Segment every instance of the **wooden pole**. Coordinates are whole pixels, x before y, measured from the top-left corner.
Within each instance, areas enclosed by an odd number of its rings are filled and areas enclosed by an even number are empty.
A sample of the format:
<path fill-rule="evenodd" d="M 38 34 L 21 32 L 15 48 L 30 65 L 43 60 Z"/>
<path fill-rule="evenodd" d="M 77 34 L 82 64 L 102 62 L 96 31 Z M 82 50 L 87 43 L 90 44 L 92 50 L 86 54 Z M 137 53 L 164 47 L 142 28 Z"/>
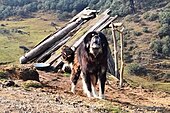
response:
<path fill-rule="evenodd" d="M 119 78 L 119 74 L 118 65 L 118 56 L 117 47 L 117 43 L 115 31 L 116 31 L 114 27 L 113 22 L 111 25 L 112 29 L 112 33 L 114 44 L 114 55 L 115 69 L 115 75 L 118 79 Z"/>
<path fill-rule="evenodd" d="M 120 75 L 120 81 L 119 84 L 121 88 L 123 84 L 123 77 L 124 65 L 123 52 L 123 28 L 121 32 L 120 31 L 120 36 L 121 50 L 121 62 Z"/>
<path fill-rule="evenodd" d="M 80 19 L 78 20 L 76 20 L 76 21 L 69 24 L 65 27 L 50 37 L 43 42 L 41 43 L 30 51 L 20 58 L 20 63 L 23 64 L 28 63 L 26 62 L 30 61 L 41 54 L 46 50 L 49 48 L 59 40 L 60 40 L 71 31 L 74 29 L 84 21 Z"/>
<path fill-rule="evenodd" d="M 45 51 L 41 56 L 36 59 L 36 62 L 43 62 L 46 57 L 51 54 L 58 49 L 67 42 L 70 38 L 71 37 L 67 37 L 67 38 L 58 42 L 50 48 Z"/>

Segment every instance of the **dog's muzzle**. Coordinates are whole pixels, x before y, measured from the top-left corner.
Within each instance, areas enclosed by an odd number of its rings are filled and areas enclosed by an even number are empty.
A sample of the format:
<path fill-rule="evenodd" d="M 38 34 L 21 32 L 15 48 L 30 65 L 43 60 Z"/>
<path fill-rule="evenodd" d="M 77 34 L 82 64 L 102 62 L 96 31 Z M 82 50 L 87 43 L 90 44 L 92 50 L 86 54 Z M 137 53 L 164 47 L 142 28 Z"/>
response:
<path fill-rule="evenodd" d="M 101 38 L 99 36 L 95 36 L 93 37 L 92 38 L 90 44 L 90 53 L 91 53 L 96 57 L 101 51 Z"/>

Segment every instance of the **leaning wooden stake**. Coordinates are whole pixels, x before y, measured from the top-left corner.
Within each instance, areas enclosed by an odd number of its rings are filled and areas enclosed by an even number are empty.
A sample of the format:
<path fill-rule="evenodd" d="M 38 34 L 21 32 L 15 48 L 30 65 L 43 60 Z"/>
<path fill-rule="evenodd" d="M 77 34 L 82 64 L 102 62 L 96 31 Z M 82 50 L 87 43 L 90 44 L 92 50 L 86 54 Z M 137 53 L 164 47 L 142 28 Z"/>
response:
<path fill-rule="evenodd" d="M 117 43 L 115 31 L 116 31 L 114 27 L 113 23 L 111 24 L 112 30 L 112 32 L 114 44 L 114 55 L 115 69 L 115 75 L 118 79 L 119 77 L 118 64 L 118 56 L 117 47 Z"/>
<path fill-rule="evenodd" d="M 123 52 L 123 29 L 125 28 L 122 28 L 121 32 L 120 30 L 120 36 L 121 50 L 121 62 L 120 75 L 120 81 L 119 84 L 121 88 L 123 84 L 123 77 L 124 65 Z"/>

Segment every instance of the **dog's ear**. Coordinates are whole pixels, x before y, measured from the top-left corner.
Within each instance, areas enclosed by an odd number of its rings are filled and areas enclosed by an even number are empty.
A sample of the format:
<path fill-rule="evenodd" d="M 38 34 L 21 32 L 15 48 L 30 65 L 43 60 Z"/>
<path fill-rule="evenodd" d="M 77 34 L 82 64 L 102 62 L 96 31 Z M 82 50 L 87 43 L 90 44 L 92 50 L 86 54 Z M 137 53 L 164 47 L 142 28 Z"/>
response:
<path fill-rule="evenodd" d="M 98 34 L 101 39 L 102 43 L 103 48 L 104 47 L 107 47 L 108 45 L 107 39 L 105 35 L 101 32 L 98 33 L 100 34 Z"/>

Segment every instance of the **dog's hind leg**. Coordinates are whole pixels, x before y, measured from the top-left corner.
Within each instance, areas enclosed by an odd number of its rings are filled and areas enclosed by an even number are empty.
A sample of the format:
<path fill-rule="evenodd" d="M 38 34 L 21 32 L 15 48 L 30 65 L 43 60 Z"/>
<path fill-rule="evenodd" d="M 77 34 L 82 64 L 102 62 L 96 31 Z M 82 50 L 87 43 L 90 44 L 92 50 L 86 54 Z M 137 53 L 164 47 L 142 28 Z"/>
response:
<path fill-rule="evenodd" d="M 70 81 L 71 79 L 71 92 L 74 93 L 75 93 L 76 85 L 80 76 L 81 71 L 80 68 L 80 66 L 75 72 L 73 69 L 71 76 Z"/>

